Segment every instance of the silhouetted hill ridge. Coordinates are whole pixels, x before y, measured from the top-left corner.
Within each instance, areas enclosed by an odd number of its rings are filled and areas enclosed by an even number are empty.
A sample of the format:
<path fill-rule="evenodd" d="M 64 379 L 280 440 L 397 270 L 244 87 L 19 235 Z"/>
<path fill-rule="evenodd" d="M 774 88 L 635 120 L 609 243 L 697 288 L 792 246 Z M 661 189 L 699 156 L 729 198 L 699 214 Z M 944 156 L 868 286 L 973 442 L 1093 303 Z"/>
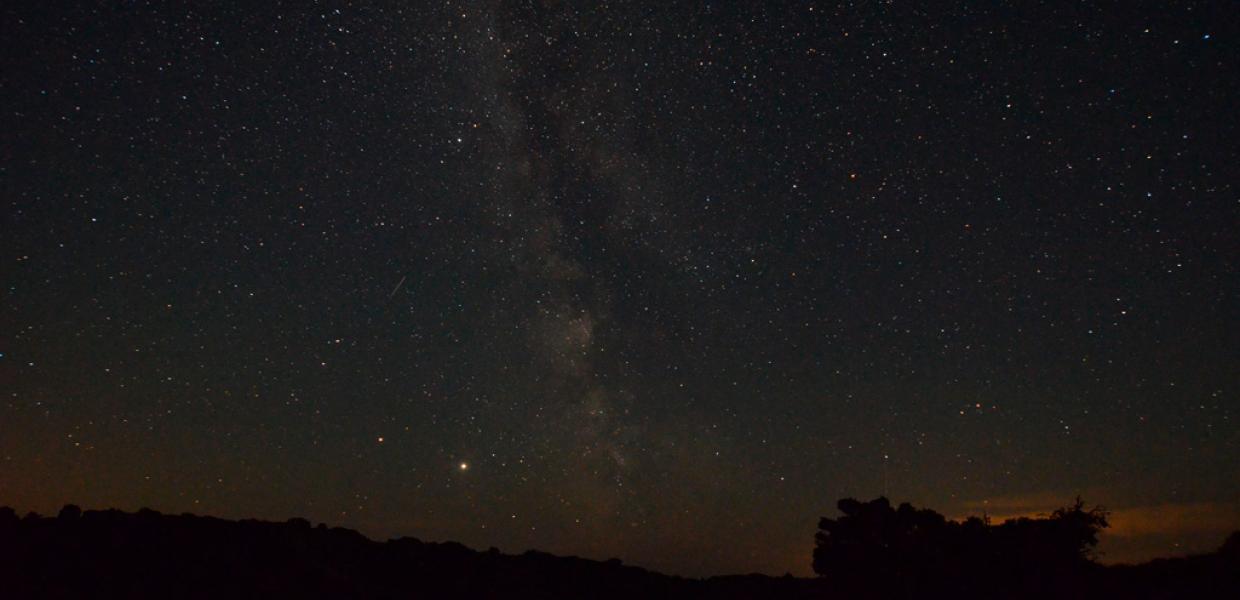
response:
<path fill-rule="evenodd" d="M 0 509 L 0 589 L 4 598 L 205 598 L 290 597 L 313 598 L 867 598 L 942 597 L 951 589 L 953 597 L 1040 597 L 1019 589 L 946 586 L 934 576 L 912 575 L 874 580 L 844 577 L 798 578 L 749 574 L 696 579 L 671 576 L 624 564 L 618 559 L 600 561 L 533 551 L 510 556 L 493 549 L 478 552 L 456 542 L 428 543 L 409 536 L 378 543 L 351 529 L 315 525 L 299 517 L 280 522 L 245 519 L 236 521 L 190 514 L 166 515 L 146 508 L 132 514 L 113 509 L 82 511 L 70 504 L 55 518 L 31 514 L 19 519 L 11 508 Z M 1139 597 L 1144 598 L 1239 597 L 1240 537 L 1233 535 L 1219 552 L 1197 557 L 1159 560 L 1139 566 L 1107 567 L 1092 564 L 1079 579 L 1064 582 L 1056 597 Z"/>

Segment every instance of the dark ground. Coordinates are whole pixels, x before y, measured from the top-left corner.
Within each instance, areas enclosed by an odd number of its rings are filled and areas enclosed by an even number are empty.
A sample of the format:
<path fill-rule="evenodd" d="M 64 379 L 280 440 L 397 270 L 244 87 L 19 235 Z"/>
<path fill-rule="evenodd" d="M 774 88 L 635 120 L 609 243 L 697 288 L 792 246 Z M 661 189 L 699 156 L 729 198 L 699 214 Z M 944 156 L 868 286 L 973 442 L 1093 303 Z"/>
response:
<path fill-rule="evenodd" d="M 352 530 L 314 526 L 300 518 L 281 523 L 250 520 L 234 521 L 190 515 L 165 515 L 149 510 L 127 513 L 116 510 L 84 511 L 68 506 L 57 518 L 30 515 L 20 520 L 10 509 L 0 509 L 0 586 L 5 598 L 178 598 L 265 597 L 331 598 L 780 598 L 895 597 L 1240 598 L 1240 536 L 1233 535 L 1217 553 L 1186 558 L 1158 560 L 1138 566 L 1091 567 L 1059 580 L 984 589 L 964 581 L 852 581 L 750 575 L 691 580 L 624 565 L 617 559 L 604 562 L 533 552 L 510 556 L 494 550 L 477 552 L 456 543 L 426 543 L 409 537 L 377 543 Z"/>

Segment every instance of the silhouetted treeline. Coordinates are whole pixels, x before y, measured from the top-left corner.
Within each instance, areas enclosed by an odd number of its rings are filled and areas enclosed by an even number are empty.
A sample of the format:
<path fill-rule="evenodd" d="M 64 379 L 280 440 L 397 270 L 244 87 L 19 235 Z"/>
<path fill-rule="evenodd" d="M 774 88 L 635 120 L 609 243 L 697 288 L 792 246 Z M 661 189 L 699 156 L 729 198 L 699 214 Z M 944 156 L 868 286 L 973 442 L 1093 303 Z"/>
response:
<path fill-rule="evenodd" d="M 872 502 L 840 501 L 841 518 L 823 520 L 813 564 L 822 577 L 811 579 L 749 575 L 696 580 L 669 576 L 622 564 L 616 559 L 602 562 L 530 551 L 520 555 L 473 551 L 457 543 L 425 543 L 410 537 L 379 543 L 348 529 L 313 526 L 302 518 L 285 522 L 233 521 L 189 515 L 164 515 L 157 512 L 84 511 L 70 504 L 52 519 L 32 514 L 20 519 L 10 508 L 0 508 L 0 598 L 718 598 L 1089 597 L 1239 597 L 1240 534 L 1233 535 L 1219 552 L 1201 557 L 1161 560 L 1134 567 L 1101 567 L 1087 555 L 1105 515 L 1078 505 L 1047 518 L 993 526 L 980 519 L 955 524 L 932 512 L 903 505 L 897 510 L 881 499 Z"/>
<path fill-rule="evenodd" d="M 906 503 L 894 508 L 882 497 L 869 502 L 843 498 L 837 506 L 843 517 L 820 519 L 813 559 L 813 570 L 847 595 L 907 598 L 919 597 L 994 598 L 1200 597 L 1228 590 L 1240 592 L 1235 549 L 1226 547 L 1215 555 L 1176 560 L 1179 570 L 1146 565 L 1139 567 L 1104 567 L 1093 560 L 1099 533 L 1108 526 L 1106 510 L 1098 506 L 1087 510 L 1079 497 L 1073 505 L 1059 509 L 1044 518 L 1018 518 L 996 525 L 983 516 L 955 522 L 932 510 L 915 508 Z M 1140 572 L 1143 584 L 1134 586 L 1131 575 Z"/>

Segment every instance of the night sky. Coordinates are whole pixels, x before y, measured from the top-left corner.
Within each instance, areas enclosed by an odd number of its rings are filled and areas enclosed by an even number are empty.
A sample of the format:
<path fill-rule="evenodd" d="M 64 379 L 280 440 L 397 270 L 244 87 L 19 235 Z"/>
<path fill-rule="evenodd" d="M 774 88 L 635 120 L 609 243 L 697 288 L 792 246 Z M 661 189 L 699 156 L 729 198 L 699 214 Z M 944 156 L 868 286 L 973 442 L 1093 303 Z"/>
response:
<path fill-rule="evenodd" d="M 0 504 L 52 514 L 63 504 L 276 519 L 297 516 L 358 529 L 379 539 L 402 534 L 518 553 L 531 547 L 694 575 L 752 571 L 808 574 L 815 527 L 841 497 L 889 496 L 953 516 L 1041 513 L 1081 496 L 1115 510 L 1107 561 L 1214 549 L 1240 522 L 1240 151 L 1238 13 L 1235 2 L 1096 5 L 1062 2 L 979 2 L 964 6 L 873 0 L 847 4 L 751 2 L 192 3 L 4 2 L 0 26 Z"/>

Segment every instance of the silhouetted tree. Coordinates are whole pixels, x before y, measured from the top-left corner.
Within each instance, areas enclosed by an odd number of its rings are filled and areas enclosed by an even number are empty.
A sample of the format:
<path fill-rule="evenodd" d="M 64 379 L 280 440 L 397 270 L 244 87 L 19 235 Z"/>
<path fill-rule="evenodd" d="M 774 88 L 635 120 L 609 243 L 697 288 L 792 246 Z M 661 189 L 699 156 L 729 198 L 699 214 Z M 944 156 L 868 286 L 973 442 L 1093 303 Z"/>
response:
<path fill-rule="evenodd" d="M 1078 495 L 1073 505 L 1055 510 L 1050 516 L 1057 542 L 1062 543 L 1065 549 L 1072 548 L 1076 558 L 1083 560 L 1091 560 L 1096 557 L 1094 552 L 1098 542 L 1098 534 L 1109 525 L 1108 518 L 1110 513 L 1104 507 L 1096 506 L 1089 510 L 1085 510 L 1083 501 Z"/>
<path fill-rule="evenodd" d="M 838 519 L 820 519 L 813 559 L 814 572 L 833 580 L 847 588 L 874 590 L 895 585 L 906 585 L 914 581 L 925 579 L 926 575 L 941 566 L 952 545 L 947 532 L 948 522 L 942 515 L 930 510 L 919 510 L 906 503 L 893 510 L 887 498 L 880 497 L 868 503 L 849 498 L 840 500 L 837 506 L 844 515 Z"/>

